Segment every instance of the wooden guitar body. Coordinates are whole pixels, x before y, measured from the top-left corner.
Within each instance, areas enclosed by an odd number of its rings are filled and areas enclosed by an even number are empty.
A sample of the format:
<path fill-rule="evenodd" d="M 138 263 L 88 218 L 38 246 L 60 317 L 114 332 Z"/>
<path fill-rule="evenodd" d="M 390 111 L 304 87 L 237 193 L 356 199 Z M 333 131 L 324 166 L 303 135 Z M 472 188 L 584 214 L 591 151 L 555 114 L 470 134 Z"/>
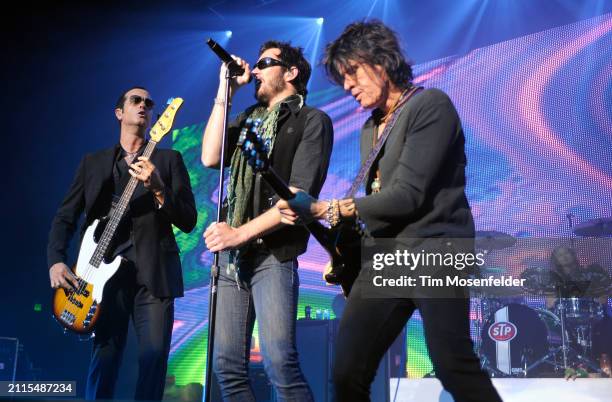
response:
<path fill-rule="evenodd" d="M 97 268 L 90 263 L 98 244 L 95 240 L 94 235 L 99 224 L 100 220 L 95 220 L 87 229 L 83 238 L 76 266 L 73 270 L 78 279 L 80 286 L 75 290 L 68 290 L 60 288 L 55 291 L 53 298 L 53 314 L 59 323 L 67 329 L 80 334 L 90 333 L 94 328 L 100 312 L 104 287 L 110 278 L 116 273 L 121 263 L 121 257 L 117 257 L 111 262 L 107 264 L 102 261 Z"/>

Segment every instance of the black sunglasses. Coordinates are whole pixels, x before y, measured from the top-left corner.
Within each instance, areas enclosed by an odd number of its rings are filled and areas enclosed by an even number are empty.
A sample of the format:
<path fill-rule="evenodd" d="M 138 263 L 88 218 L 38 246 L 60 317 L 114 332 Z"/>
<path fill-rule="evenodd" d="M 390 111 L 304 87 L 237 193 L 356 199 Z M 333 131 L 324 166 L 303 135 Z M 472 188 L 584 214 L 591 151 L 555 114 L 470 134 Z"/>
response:
<path fill-rule="evenodd" d="M 152 110 L 154 108 L 155 104 L 155 103 L 152 99 L 143 97 L 138 95 L 132 95 L 128 98 L 132 104 L 137 105 L 144 101 L 145 108 L 148 110 Z"/>
<path fill-rule="evenodd" d="M 265 57 L 255 62 L 254 66 L 260 70 L 262 70 L 269 67 L 276 66 L 282 66 L 288 68 L 290 67 L 284 62 L 280 60 L 269 57 Z"/>

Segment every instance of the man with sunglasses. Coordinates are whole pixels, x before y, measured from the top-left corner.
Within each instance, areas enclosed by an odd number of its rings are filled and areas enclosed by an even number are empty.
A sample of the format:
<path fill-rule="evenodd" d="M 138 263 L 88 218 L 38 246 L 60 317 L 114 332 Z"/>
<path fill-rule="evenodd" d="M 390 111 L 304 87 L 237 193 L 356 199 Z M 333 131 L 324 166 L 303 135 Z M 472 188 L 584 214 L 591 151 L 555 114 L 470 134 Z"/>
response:
<path fill-rule="evenodd" d="M 86 390 L 87 399 L 112 399 L 126 341 L 130 316 L 138 339 L 139 370 L 134 399 L 162 400 L 174 315 L 174 298 L 183 296 L 183 285 L 179 252 L 173 233 L 172 224 L 184 232 L 190 232 L 196 224 L 196 209 L 188 174 L 179 152 L 157 148 L 149 159 L 141 155 L 146 147 L 145 132 L 150 124 L 154 104 L 147 90 L 141 87 L 133 87 L 121 95 L 116 103 L 115 114 L 120 126 L 119 143 L 111 148 L 86 155 L 81 162 L 69 191 L 60 206 L 52 223 L 48 246 L 48 259 L 51 287 L 69 289 L 78 285 L 75 277 L 66 264 L 68 247 L 81 213 L 86 212 L 82 233 L 95 220 L 108 215 L 114 203 L 121 195 L 131 176 L 139 181 L 125 215 L 118 227 L 106 257 L 122 256 L 124 260 L 121 267 L 105 286 L 101 313 L 96 328 Z"/>
<path fill-rule="evenodd" d="M 236 145 L 240 130 L 247 118 L 262 119 L 259 132 L 272 148 L 269 154 L 272 166 L 285 182 L 314 196 L 319 193 L 326 177 L 333 141 L 333 128 L 330 118 L 323 112 L 305 105 L 306 87 L 312 69 L 300 49 L 281 42 L 271 41 L 261 46 L 258 60 L 253 69 L 240 58 L 235 58 L 238 65 L 244 68 L 244 74 L 231 80 L 230 97 L 254 76 L 256 104 L 241 112 L 228 128 L 227 159 L 231 168 L 228 196 L 225 202 L 225 222 L 212 223 L 204 233 L 206 245 L 211 252 L 221 252 L 213 367 L 225 401 L 254 401 L 255 397 L 249 384 L 248 369 L 250 345 L 255 316 L 258 320 L 260 343 L 266 372 L 281 401 L 313 401 L 312 393 L 300 369 L 295 342 L 295 331 L 299 282 L 296 258 L 307 249 L 308 233 L 303 227 L 290 227 L 281 223 L 281 215 L 274 206 L 278 198 L 258 175 L 254 175 Z M 219 166 L 224 115 L 225 65 L 221 69 L 218 93 L 203 136 L 202 161 L 206 167 Z"/>

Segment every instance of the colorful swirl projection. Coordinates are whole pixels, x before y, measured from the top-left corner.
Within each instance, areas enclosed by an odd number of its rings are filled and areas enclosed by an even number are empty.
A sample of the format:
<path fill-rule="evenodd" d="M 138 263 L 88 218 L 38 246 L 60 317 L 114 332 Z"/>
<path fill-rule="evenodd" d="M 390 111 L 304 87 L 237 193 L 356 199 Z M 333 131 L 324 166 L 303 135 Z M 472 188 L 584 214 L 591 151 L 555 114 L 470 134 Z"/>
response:
<path fill-rule="evenodd" d="M 454 102 L 461 116 L 467 139 L 468 169 L 468 195 L 479 230 L 497 230 L 519 237 L 571 235 L 566 216 L 572 214 L 576 222 L 612 215 L 612 15 L 606 15 L 471 51 L 467 54 L 415 66 L 416 83 L 445 90 Z M 203 382 L 206 343 L 209 267 L 213 258 L 205 249 L 201 235 L 204 229 L 214 218 L 218 176 L 216 171 L 203 168 L 200 162 L 200 146 L 203 124 L 174 131 L 174 148 L 181 151 L 188 166 L 199 212 L 197 228 L 189 236 L 177 231 L 177 239 L 181 248 L 186 288 L 185 298 L 177 300 L 169 373 L 175 375 L 178 385 Z M 334 121 L 335 139 L 333 156 L 322 198 L 341 197 L 348 188 L 358 169 L 359 154 L 358 143 L 359 130 L 368 113 L 360 109 L 354 100 L 336 87 L 310 95 L 309 103 L 324 110 Z M 338 293 L 338 288 L 326 286 L 320 276 L 327 256 L 312 239 L 307 253 L 300 258 L 301 291 L 298 316 L 303 317 L 306 304 L 315 309 L 331 309 L 332 300 Z M 408 325 L 408 354 L 407 377 L 420 377 L 432 369 L 424 343 L 421 321 L 417 312 Z M 253 357 L 258 358 L 256 332 Z"/>

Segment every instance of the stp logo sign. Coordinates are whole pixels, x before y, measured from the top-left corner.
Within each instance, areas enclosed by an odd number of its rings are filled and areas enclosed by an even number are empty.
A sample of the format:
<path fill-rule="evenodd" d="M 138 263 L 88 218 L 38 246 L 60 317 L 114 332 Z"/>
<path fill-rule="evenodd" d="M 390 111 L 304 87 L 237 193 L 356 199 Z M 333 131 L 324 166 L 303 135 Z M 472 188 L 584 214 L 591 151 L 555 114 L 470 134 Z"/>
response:
<path fill-rule="evenodd" d="M 513 339 L 517 334 L 517 328 L 513 323 L 509 322 L 496 322 L 488 329 L 488 334 L 491 339 L 498 342 L 505 341 L 509 341 Z"/>

